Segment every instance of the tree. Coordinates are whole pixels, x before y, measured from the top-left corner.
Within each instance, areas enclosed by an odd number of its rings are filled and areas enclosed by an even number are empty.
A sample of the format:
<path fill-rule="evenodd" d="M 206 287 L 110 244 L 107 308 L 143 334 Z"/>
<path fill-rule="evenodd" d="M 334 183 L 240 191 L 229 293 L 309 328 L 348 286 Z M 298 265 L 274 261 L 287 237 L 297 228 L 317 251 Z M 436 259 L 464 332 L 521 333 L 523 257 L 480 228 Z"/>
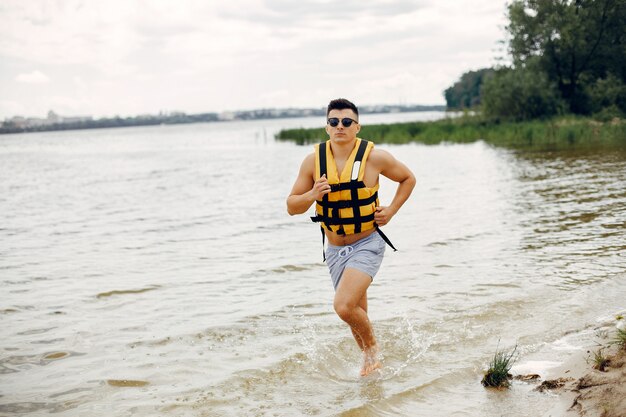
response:
<path fill-rule="evenodd" d="M 611 74 L 604 78 L 598 79 L 586 86 L 585 91 L 589 98 L 591 111 L 599 118 L 606 119 L 610 119 L 614 117 L 622 117 L 626 116 L 626 84 L 622 83 L 619 79 Z"/>
<path fill-rule="evenodd" d="M 470 71 L 463 74 L 460 79 L 452 86 L 446 89 L 444 93 L 448 109 L 457 109 L 472 108 L 481 104 L 481 87 L 484 81 L 493 75 L 494 70 L 491 68 L 485 68 L 475 71 Z"/>
<path fill-rule="evenodd" d="M 539 70 L 544 72 L 550 81 L 554 81 L 572 113 L 586 114 L 593 111 L 593 104 L 586 85 L 600 79 L 612 78 L 622 84 L 626 84 L 626 0 L 514 0 L 508 7 L 509 24 L 506 28 L 510 36 L 509 49 L 515 68 L 523 68 L 536 58 Z"/>
<path fill-rule="evenodd" d="M 493 77 L 486 81 L 483 87 L 483 114 L 490 119 L 501 120 L 523 120 L 547 117 L 562 113 L 563 104 L 558 90 L 554 84 L 550 82 L 545 74 L 530 68 L 501 68 L 496 71 Z"/>

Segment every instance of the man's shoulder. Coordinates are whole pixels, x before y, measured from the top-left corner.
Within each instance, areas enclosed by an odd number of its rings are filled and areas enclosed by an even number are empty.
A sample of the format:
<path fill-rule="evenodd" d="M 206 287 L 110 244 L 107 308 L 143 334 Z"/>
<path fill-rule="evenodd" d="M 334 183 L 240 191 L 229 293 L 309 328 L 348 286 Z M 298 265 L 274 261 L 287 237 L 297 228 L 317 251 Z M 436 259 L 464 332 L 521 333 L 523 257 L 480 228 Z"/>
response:
<path fill-rule="evenodd" d="M 313 170 L 315 166 L 315 153 L 308 153 L 303 160 L 302 164 L 302 167 L 308 170 Z"/>
<path fill-rule="evenodd" d="M 380 149 L 379 149 L 375 147 L 371 149 L 368 159 L 371 161 L 376 161 L 387 160 L 391 158 L 393 159 L 393 157 L 388 151 Z"/>
<path fill-rule="evenodd" d="M 368 159 L 368 165 L 370 165 L 375 169 L 381 172 L 387 169 L 391 166 L 393 166 L 396 161 L 392 154 L 385 150 L 373 148 L 370 152 Z"/>

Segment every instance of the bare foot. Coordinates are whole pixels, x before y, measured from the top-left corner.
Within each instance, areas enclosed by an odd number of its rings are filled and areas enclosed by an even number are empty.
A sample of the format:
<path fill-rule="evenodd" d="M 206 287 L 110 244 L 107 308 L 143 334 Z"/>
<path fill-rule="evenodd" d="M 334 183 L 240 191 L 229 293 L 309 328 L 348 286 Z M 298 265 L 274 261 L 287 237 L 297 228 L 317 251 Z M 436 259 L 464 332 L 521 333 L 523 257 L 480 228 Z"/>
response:
<path fill-rule="evenodd" d="M 366 376 L 373 372 L 373 371 L 382 367 L 382 365 L 378 358 L 378 348 L 376 344 L 370 347 L 363 350 L 364 357 L 364 361 L 363 366 L 361 372 L 361 376 Z"/>

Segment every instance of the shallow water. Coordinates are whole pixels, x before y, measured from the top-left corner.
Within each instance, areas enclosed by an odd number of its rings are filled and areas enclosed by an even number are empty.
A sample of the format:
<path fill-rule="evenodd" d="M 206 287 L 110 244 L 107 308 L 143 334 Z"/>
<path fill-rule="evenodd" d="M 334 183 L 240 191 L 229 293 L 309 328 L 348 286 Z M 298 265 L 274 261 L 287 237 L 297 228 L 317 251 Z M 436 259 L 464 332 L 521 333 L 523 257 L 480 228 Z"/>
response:
<path fill-rule="evenodd" d="M 496 348 L 517 345 L 521 361 L 530 358 L 558 362 L 567 354 L 567 334 L 589 328 L 598 319 L 626 307 L 626 151 L 536 153 L 494 148 L 480 142 L 461 145 L 379 145 L 409 165 L 419 180 L 412 197 L 385 230 L 400 251 L 389 251 L 369 293 L 370 317 L 383 352 L 383 371 L 366 379 L 358 376 L 360 356 L 346 326 L 333 314 L 332 286 L 321 257 L 319 229 L 304 216 L 288 217 L 284 205 L 301 160 L 312 148 L 273 141 L 273 134 L 282 127 L 315 126 L 321 121 L 310 118 L 0 136 L 0 283 L 0 415 L 222 416 L 385 416 L 410 415 L 501 416 L 504 410 L 516 410 L 510 415 L 537 416 L 549 408 L 555 399 L 522 382 L 505 392 L 486 391 L 480 384 L 481 375 Z M 438 117 L 432 113 L 369 116 L 363 123 Z M 383 204 L 394 196 L 392 183 L 381 182 Z"/>

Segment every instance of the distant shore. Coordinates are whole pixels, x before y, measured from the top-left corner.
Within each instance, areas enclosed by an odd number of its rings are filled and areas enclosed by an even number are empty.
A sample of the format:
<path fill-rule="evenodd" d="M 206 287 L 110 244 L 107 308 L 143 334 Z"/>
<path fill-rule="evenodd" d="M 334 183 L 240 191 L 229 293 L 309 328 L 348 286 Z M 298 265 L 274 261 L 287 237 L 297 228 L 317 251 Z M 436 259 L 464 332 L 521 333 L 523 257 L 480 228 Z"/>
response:
<path fill-rule="evenodd" d="M 245 110 L 215 113 L 188 114 L 181 112 L 174 112 L 165 114 L 124 117 L 117 116 L 109 118 L 94 119 L 89 116 L 85 117 L 73 117 L 65 118 L 57 115 L 51 111 L 46 119 L 16 117 L 6 120 L 0 124 L 0 134 L 8 134 L 68 130 L 77 130 L 124 127 L 220 122 L 256 120 L 324 116 L 326 111 L 324 108 L 307 109 L 287 108 L 285 109 L 267 109 Z M 445 111 L 445 106 L 439 105 L 375 105 L 375 106 L 362 106 L 362 114 L 376 114 L 433 111 Z"/>
<path fill-rule="evenodd" d="M 626 120 L 619 119 L 603 122 L 597 121 L 590 118 L 567 116 L 546 120 L 536 120 L 520 122 L 499 122 L 487 121 L 477 115 L 467 115 L 459 117 L 425 122 L 417 122 L 369 125 L 362 126 L 360 136 L 376 143 L 404 144 L 413 142 L 427 144 L 450 143 L 467 143 L 481 140 L 494 145 L 518 148 L 531 148 L 541 150 L 549 150 L 574 147 L 626 146 Z M 316 129 L 294 129 L 284 130 L 275 135 L 278 140 L 294 141 L 299 144 L 315 143 L 325 140 L 326 134 L 323 128 Z"/>

